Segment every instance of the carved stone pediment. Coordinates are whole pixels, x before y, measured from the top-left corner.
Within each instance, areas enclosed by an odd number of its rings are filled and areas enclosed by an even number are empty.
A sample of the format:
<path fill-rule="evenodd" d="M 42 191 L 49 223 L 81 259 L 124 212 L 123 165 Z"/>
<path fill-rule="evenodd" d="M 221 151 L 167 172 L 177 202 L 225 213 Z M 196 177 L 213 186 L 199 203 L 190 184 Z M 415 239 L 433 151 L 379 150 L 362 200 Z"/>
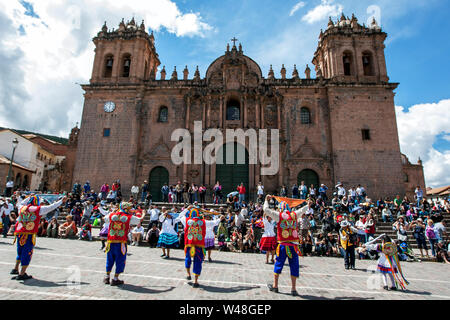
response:
<path fill-rule="evenodd" d="M 143 162 L 145 163 L 149 163 L 153 160 L 170 160 L 171 158 L 171 152 L 172 152 L 168 145 L 164 142 L 163 137 L 161 137 L 157 143 L 148 153 L 144 154 L 143 158 Z"/>
<path fill-rule="evenodd" d="M 311 143 L 309 143 L 306 137 L 305 142 L 305 143 L 300 146 L 294 154 L 293 153 L 292 159 L 318 159 L 316 160 L 323 159 L 323 158 L 320 154 Z"/>

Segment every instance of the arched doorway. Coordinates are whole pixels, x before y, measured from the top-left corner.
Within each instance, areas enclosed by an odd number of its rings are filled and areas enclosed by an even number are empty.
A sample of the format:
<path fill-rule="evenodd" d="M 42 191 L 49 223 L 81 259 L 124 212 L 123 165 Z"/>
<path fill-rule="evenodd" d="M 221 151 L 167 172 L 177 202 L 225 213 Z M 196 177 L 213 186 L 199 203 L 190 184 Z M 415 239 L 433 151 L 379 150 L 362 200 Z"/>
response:
<path fill-rule="evenodd" d="M 319 187 L 319 177 L 317 173 L 313 170 L 309 169 L 305 169 L 298 174 L 298 180 L 297 178 L 298 184 L 299 186 L 303 180 L 304 181 L 306 186 L 308 187 L 308 190 L 310 188 L 311 184 L 315 186 L 316 189 L 320 188 Z"/>
<path fill-rule="evenodd" d="M 249 188 L 249 156 L 247 150 L 241 145 L 235 142 L 236 143 L 230 143 L 223 145 L 223 146 L 218 153 L 217 161 L 222 158 L 222 164 L 216 164 L 216 181 L 219 181 L 222 186 L 222 193 L 224 197 L 231 192 L 236 191 L 238 185 L 242 184 L 243 182 L 248 194 Z M 227 164 L 227 152 L 230 153 L 232 149 L 230 148 L 234 148 L 234 159 L 233 164 Z"/>
<path fill-rule="evenodd" d="M 152 196 L 152 201 L 155 202 L 161 202 L 163 199 L 161 191 L 162 186 L 166 183 L 168 184 L 169 182 L 169 174 L 168 170 L 163 167 L 156 167 L 150 172 L 149 181 L 149 191 Z"/>

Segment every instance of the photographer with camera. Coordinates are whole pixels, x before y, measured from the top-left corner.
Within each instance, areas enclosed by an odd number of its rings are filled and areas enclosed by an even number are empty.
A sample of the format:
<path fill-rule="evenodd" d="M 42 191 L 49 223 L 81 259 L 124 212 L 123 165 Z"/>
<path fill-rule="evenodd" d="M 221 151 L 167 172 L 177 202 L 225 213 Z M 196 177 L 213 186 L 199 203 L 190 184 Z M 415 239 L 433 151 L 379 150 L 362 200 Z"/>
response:
<path fill-rule="evenodd" d="M 355 270 L 355 246 L 357 242 L 357 235 L 358 229 L 354 228 L 350 224 L 346 219 L 341 222 L 341 227 L 339 231 L 339 235 L 340 243 L 345 253 L 344 257 L 345 261 L 345 269 L 350 269 Z"/>

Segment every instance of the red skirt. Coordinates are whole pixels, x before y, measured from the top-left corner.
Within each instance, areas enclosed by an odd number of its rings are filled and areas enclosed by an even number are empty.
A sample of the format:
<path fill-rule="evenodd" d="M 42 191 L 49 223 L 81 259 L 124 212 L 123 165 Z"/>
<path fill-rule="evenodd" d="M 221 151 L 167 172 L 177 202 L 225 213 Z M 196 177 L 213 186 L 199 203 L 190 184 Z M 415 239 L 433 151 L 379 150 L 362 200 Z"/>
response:
<path fill-rule="evenodd" d="M 260 241 L 260 245 L 259 246 L 261 251 L 272 251 L 276 250 L 278 244 L 276 238 L 277 237 L 262 237 Z"/>

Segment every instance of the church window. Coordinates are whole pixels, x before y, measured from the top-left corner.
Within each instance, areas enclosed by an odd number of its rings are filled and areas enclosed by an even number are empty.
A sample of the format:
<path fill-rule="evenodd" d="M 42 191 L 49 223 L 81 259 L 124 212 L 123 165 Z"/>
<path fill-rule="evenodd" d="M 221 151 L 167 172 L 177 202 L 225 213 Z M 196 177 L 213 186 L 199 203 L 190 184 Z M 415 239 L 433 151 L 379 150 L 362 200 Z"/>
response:
<path fill-rule="evenodd" d="M 309 109 L 305 107 L 304 107 L 302 108 L 301 109 L 300 117 L 301 119 L 301 124 L 311 124 L 311 115 Z"/>
<path fill-rule="evenodd" d="M 227 104 L 226 113 L 226 120 L 229 121 L 236 121 L 240 120 L 240 104 L 238 101 L 234 100 L 230 100 Z"/>
<path fill-rule="evenodd" d="M 352 75 L 352 57 L 351 53 L 347 52 L 345 54 L 344 52 L 343 58 L 344 74 L 345 76 L 349 76 Z"/>
<path fill-rule="evenodd" d="M 160 108 L 158 119 L 158 122 L 164 123 L 168 122 L 168 108 L 164 106 Z"/>
<path fill-rule="evenodd" d="M 127 78 L 128 77 L 130 76 L 131 58 L 131 56 L 130 55 L 126 55 L 124 56 L 123 65 L 123 72 L 122 76 Z"/>
<path fill-rule="evenodd" d="M 103 137 L 110 137 L 111 129 L 109 128 L 104 128 L 103 131 Z"/>
<path fill-rule="evenodd" d="M 113 69 L 114 60 L 113 56 L 107 56 L 105 66 L 105 70 L 104 77 L 106 78 L 110 78 L 112 77 L 112 73 Z"/>
<path fill-rule="evenodd" d="M 362 138 L 364 141 L 371 140 L 370 131 L 369 129 L 362 129 Z"/>
<path fill-rule="evenodd" d="M 364 52 L 362 58 L 363 63 L 363 67 L 364 75 L 367 76 L 373 76 L 373 61 L 372 56 L 370 52 Z"/>
<path fill-rule="evenodd" d="M 405 172 L 404 174 L 404 182 L 409 182 L 409 178 L 407 174 Z"/>

